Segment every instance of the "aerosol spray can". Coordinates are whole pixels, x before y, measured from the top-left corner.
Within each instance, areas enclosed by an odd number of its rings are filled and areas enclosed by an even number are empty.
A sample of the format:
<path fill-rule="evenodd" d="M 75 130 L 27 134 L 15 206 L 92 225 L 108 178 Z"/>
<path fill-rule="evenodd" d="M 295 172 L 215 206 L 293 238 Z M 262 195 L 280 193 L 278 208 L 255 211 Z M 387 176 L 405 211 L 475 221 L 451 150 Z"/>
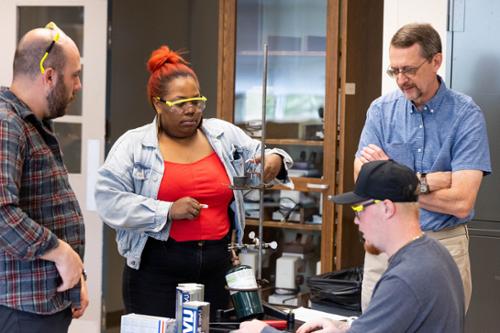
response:
<path fill-rule="evenodd" d="M 253 269 L 247 265 L 237 265 L 229 270 L 225 277 L 229 290 L 237 318 L 240 320 L 245 320 L 253 318 L 261 318 L 264 313 L 261 300 L 258 292 L 258 288 Z"/>

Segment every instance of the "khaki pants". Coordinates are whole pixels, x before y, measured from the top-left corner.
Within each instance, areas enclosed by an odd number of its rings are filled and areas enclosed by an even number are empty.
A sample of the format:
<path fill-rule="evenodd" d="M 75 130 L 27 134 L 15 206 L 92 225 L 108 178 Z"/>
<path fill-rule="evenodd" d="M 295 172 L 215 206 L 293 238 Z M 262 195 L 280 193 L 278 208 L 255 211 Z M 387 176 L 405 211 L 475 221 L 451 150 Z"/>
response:
<path fill-rule="evenodd" d="M 471 297 L 472 291 L 471 275 L 469 253 L 469 237 L 467 228 L 464 224 L 460 226 L 436 232 L 428 231 L 426 235 L 439 241 L 443 246 L 447 248 L 457 265 L 463 282 L 465 299 L 465 311 L 467 312 Z M 364 271 L 362 285 L 362 311 L 366 309 L 370 301 L 375 285 L 386 269 L 388 265 L 388 259 L 387 255 L 383 253 L 377 256 L 365 252 Z"/>

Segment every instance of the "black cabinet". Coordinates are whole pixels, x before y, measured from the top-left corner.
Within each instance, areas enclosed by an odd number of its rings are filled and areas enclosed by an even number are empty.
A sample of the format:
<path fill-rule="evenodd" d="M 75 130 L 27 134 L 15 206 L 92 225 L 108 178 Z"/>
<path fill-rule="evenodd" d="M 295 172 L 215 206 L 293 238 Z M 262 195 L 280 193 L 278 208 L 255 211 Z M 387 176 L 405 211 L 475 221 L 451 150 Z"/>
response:
<path fill-rule="evenodd" d="M 500 222 L 492 222 L 474 221 L 469 224 L 470 246 L 470 254 L 473 286 L 471 303 L 466 318 L 466 332 L 471 333 L 482 332 L 480 333 L 497 332 L 500 325 L 500 228 Z"/>

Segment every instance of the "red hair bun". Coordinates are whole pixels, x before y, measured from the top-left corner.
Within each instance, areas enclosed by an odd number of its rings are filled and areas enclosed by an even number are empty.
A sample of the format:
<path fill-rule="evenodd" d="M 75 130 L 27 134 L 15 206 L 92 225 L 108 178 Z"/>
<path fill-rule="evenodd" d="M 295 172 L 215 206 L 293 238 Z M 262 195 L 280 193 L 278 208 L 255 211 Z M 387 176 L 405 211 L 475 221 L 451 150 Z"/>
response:
<path fill-rule="evenodd" d="M 175 65 L 179 64 L 183 64 L 187 65 L 187 63 L 177 52 L 170 50 L 168 46 L 164 45 L 153 51 L 149 60 L 148 59 L 147 67 L 150 73 L 154 72 L 161 68 L 166 63 Z"/>

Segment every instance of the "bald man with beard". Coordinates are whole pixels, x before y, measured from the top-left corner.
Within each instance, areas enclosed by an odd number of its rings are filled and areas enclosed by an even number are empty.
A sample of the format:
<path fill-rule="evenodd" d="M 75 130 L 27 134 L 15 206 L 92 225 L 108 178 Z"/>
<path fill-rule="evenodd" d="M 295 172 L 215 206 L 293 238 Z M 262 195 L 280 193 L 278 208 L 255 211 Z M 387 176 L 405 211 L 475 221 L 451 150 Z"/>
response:
<path fill-rule="evenodd" d="M 76 44 L 53 23 L 44 28 L 31 30 L 21 38 L 14 57 L 12 86 L 0 88 L 0 311 L 0 332 L 67 332 L 72 319 L 81 317 L 89 304 L 83 262 L 85 239 L 82 213 L 74 193 L 69 183 L 67 170 L 63 162 L 60 146 L 54 132 L 51 120 L 65 115 L 67 107 L 81 88 L 80 75 L 80 54 Z"/>

